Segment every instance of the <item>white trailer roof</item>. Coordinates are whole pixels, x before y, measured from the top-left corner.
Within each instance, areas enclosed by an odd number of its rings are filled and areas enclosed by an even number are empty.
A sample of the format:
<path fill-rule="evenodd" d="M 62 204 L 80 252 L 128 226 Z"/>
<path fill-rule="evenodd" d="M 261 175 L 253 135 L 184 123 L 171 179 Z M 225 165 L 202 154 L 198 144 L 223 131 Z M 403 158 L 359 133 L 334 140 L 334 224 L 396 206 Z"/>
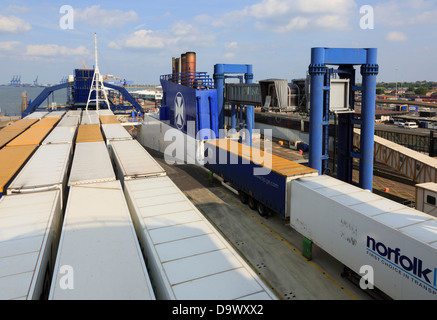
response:
<path fill-rule="evenodd" d="M 100 124 L 100 119 L 98 114 L 94 111 L 84 111 L 82 115 L 81 121 L 80 123 L 81 125 L 94 124 Z"/>
<path fill-rule="evenodd" d="M 36 111 L 38 112 L 34 112 L 26 116 L 25 119 L 41 119 L 45 117 L 48 113 L 49 112 L 43 111 Z"/>
<path fill-rule="evenodd" d="M 115 114 L 111 111 L 113 110 L 105 109 L 99 109 L 98 113 L 100 114 L 98 115 L 113 115 Z"/>
<path fill-rule="evenodd" d="M 137 140 L 124 140 L 122 141 L 115 141 L 111 142 L 111 147 L 113 151 L 114 157 L 118 167 L 121 172 L 120 174 L 123 175 L 123 179 L 130 179 L 142 177 L 161 175 L 166 175 L 165 171 Z"/>
<path fill-rule="evenodd" d="M 102 141 L 95 142 L 91 142 L 77 143 L 76 146 L 74 155 L 69 179 L 68 184 L 69 186 L 78 184 L 91 183 L 116 180 L 115 174 L 106 144 Z"/>
<path fill-rule="evenodd" d="M 399 232 L 407 234 L 417 240 L 428 244 L 437 248 L 437 219 L 430 215 L 377 195 L 329 176 L 324 175 L 316 177 L 301 178 L 293 182 L 313 191 L 349 208 L 354 211 L 370 218 L 373 220 Z"/>
<path fill-rule="evenodd" d="M 70 190 L 59 247 L 49 299 L 154 299 L 154 295 L 143 258 L 119 181 L 72 186 Z M 60 270 L 60 266 L 69 266 L 74 273 L 74 290 L 69 290 L 61 287 L 64 275 Z"/>
<path fill-rule="evenodd" d="M 114 124 L 103 124 L 101 125 L 105 138 L 107 141 L 118 140 L 130 140 L 133 138 L 132 137 L 129 133 L 121 124 L 117 123 L 112 123 Z"/>
<path fill-rule="evenodd" d="M 80 117 L 82 113 L 82 110 L 70 110 L 66 113 L 66 117 L 77 116 L 79 116 Z"/>
<path fill-rule="evenodd" d="M 169 178 L 165 176 L 125 181 L 125 191 L 126 197 L 140 241 L 148 257 L 148 261 L 150 270 L 155 270 L 151 276 L 155 281 L 157 296 L 166 299 L 252 299 L 276 299 L 273 293 L 264 285 L 260 279 L 240 257 L 236 252 L 205 218 Z"/>
<path fill-rule="evenodd" d="M 36 191 L 40 188 L 45 188 L 54 186 L 58 186 L 64 182 L 71 156 L 72 144 L 51 144 L 40 146 L 30 160 L 26 164 L 8 188 L 8 194 L 19 192 L 27 192 Z"/>
<path fill-rule="evenodd" d="M 50 245 L 50 230 L 60 217 L 59 196 L 59 191 L 48 191 L 39 193 L 4 196 L 0 201 L 0 300 L 11 299 L 38 299 L 36 288 L 43 282 L 44 269 L 47 262 L 43 263 L 46 251 L 44 246 Z"/>
<path fill-rule="evenodd" d="M 62 111 L 58 110 L 60 111 L 52 111 L 48 113 L 45 117 L 49 118 L 50 117 L 63 117 L 66 112 L 67 111 Z"/>
<path fill-rule="evenodd" d="M 75 137 L 77 129 L 77 127 L 71 126 L 60 126 L 62 127 L 56 126 L 47 137 L 43 140 L 42 145 L 48 144 L 65 143 L 69 143 L 69 144 L 73 143 L 73 141 Z"/>
<path fill-rule="evenodd" d="M 72 126 L 77 127 L 79 123 L 79 117 L 77 116 L 64 116 L 57 125 L 57 127 L 61 127 Z"/>

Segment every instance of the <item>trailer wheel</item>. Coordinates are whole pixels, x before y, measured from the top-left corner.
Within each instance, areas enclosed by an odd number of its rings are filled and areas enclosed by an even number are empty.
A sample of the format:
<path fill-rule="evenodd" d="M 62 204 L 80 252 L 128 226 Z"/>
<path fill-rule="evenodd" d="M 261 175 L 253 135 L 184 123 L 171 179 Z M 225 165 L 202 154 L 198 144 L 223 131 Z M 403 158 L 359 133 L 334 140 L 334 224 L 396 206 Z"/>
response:
<path fill-rule="evenodd" d="M 266 207 L 262 204 L 258 202 L 257 210 L 260 216 L 265 217 L 268 215 L 268 211 L 267 207 Z"/>
<path fill-rule="evenodd" d="M 248 205 L 252 210 L 256 210 L 257 208 L 257 201 L 251 196 L 249 196 L 248 199 Z"/>
<path fill-rule="evenodd" d="M 246 204 L 248 200 L 248 195 L 242 191 L 240 191 L 242 190 L 238 191 L 240 201 L 244 204 Z"/>

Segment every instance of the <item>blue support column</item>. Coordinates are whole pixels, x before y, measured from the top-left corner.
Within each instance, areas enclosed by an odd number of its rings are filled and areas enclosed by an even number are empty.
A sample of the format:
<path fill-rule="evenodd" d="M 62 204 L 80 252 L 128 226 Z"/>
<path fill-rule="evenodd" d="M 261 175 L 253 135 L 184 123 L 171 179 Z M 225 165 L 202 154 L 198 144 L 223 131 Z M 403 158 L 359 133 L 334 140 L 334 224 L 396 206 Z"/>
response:
<path fill-rule="evenodd" d="M 361 130 L 360 143 L 360 166 L 359 183 L 361 188 L 365 189 L 372 190 L 373 186 L 373 170 L 374 148 L 374 134 L 375 112 L 376 77 L 378 73 L 378 67 L 376 58 L 377 54 L 377 50 L 372 48 L 367 50 L 367 57 L 366 64 L 361 66 L 361 73 L 363 77 L 362 88 Z"/>
<path fill-rule="evenodd" d="M 216 64 L 214 67 L 214 79 L 215 85 L 217 92 L 218 114 L 218 122 L 219 130 L 224 128 L 224 111 L 223 113 L 224 105 L 223 99 L 224 93 L 224 65 L 222 64 Z M 222 138 L 224 137 L 219 137 Z"/>
<path fill-rule="evenodd" d="M 310 117 L 309 140 L 310 147 L 309 150 L 309 166 L 314 169 L 318 170 L 319 174 L 322 174 L 322 161 L 323 129 L 323 120 L 324 78 L 326 71 L 326 66 L 324 62 L 324 48 L 312 48 L 311 53 L 311 63 L 309 67 L 310 81 Z"/>
<path fill-rule="evenodd" d="M 252 132 L 254 128 L 255 118 L 254 110 L 254 106 L 247 106 L 246 109 L 246 117 L 247 129 L 249 134 L 246 138 L 246 144 L 250 146 L 252 146 Z M 245 80 L 247 84 L 251 84 L 253 80 L 252 65 L 247 65 L 246 70 L 245 76 Z"/>

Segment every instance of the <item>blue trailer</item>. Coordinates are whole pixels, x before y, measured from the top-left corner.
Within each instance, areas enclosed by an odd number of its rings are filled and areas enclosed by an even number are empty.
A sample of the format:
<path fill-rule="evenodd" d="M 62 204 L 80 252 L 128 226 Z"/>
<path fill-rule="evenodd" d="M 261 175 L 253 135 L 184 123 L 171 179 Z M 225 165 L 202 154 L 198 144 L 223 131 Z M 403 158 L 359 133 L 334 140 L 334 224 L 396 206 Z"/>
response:
<path fill-rule="evenodd" d="M 241 144 L 235 141 L 226 139 L 217 139 L 215 140 L 206 140 L 204 145 L 205 149 L 205 167 L 231 184 L 239 193 L 240 200 L 248 205 L 262 216 L 267 215 L 270 211 L 280 214 L 284 219 L 289 219 L 290 213 L 289 209 L 290 189 L 291 181 L 298 178 L 318 175 L 318 171 L 297 163 L 246 145 Z"/>

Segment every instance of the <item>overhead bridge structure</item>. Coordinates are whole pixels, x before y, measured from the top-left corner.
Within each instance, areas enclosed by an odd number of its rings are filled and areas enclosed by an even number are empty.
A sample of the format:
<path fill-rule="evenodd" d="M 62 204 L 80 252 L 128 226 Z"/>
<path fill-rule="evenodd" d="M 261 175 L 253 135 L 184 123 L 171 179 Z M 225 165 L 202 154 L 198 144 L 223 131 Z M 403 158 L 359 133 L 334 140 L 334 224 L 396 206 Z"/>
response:
<path fill-rule="evenodd" d="M 421 153 L 395 143 L 375 135 L 374 138 L 374 159 L 375 161 L 389 166 L 410 179 L 416 183 L 435 182 L 437 183 L 437 159 L 433 158 Z M 360 129 L 355 128 L 353 143 L 356 148 L 360 148 L 360 140 L 361 134 Z"/>
<path fill-rule="evenodd" d="M 29 105 L 23 112 L 22 116 L 23 118 L 32 113 L 35 112 L 50 95 L 59 90 L 71 88 L 75 86 L 76 81 L 72 82 L 67 82 L 45 88 Z M 143 112 L 142 107 L 138 103 L 129 93 L 125 88 L 115 85 L 104 82 L 104 86 L 111 89 L 119 91 L 126 101 L 128 101 L 136 112 L 141 113 Z M 111 108 L 113 111 L 117 111 L 126 110 L 126 106 L 122 105 L 112 105 Z M 90 89 L 90 82 L 88 88 L 79 88 L 82 90 L 87 90 L 86 94 L 87 96 Z M 80 101 L 73 101 L 73 104 Z"/>

